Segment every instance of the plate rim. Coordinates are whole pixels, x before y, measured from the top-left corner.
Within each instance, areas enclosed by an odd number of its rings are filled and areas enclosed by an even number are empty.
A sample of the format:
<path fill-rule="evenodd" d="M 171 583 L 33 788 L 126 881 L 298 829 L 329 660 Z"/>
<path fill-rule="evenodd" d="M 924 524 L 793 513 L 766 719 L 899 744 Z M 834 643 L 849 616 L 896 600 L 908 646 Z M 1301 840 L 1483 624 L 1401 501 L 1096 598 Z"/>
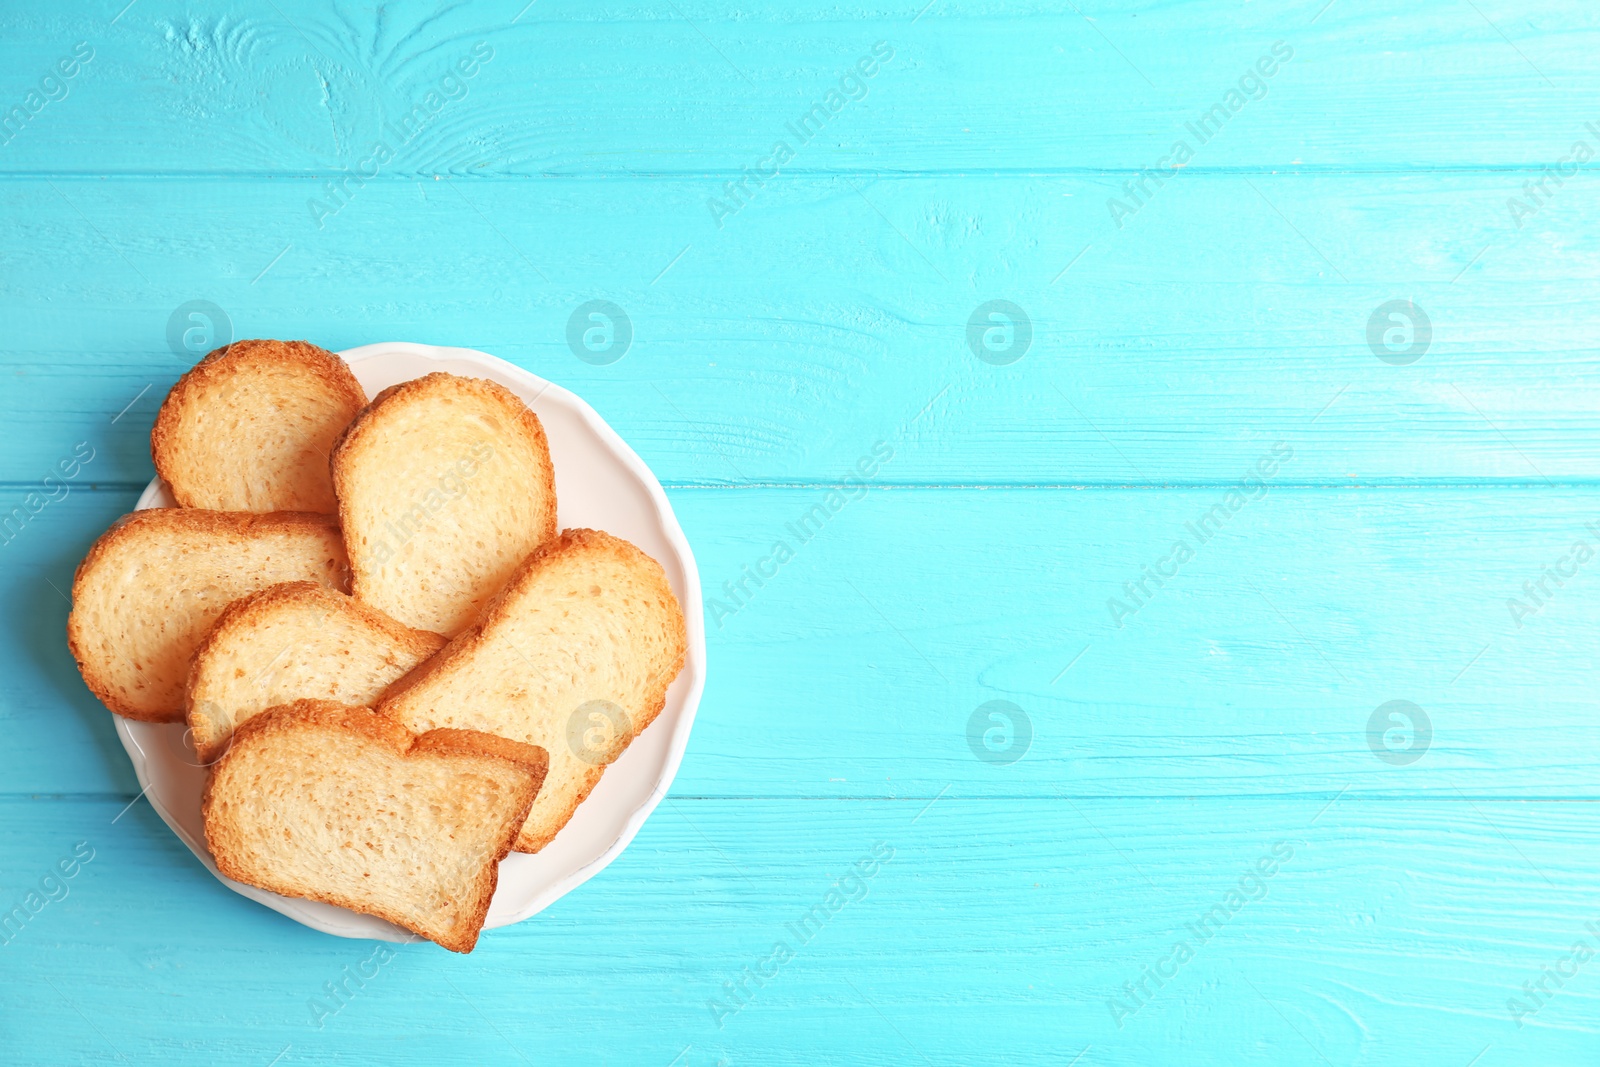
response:
<path fill-rule="evenodd" d="M 696 559 L 660 481 L 635 451 L 583 398 L 560 385 L 500 357 L 476 349 L 387 340 L 354 347 L 335 353 L 350 366 L 381 355 L 404 354 L 436 362 L 462 360 L 531 379 L 539 385 L 534 400 L 547 395 L 576 413 L 641 484 L 655 509 L 655 519 L 684 573 L 683 605 L 688 639 L 683 670 L 690 685 L 683 695 L 682 710 L 668 736 L 664 765 L 650 792 L 630 813 L 619 833 L 596 858 L 563 876 L 511 912 L 484 923 L 485 930 L 517 924 L 537 914 L 600 873 L 625 850 L 670 790 L 683 760 L 704 687 L 707 661 L 701 587 Z M 204 843 L 194 842 L 152 788 L 149 757 L 133 732 L 134 721 L 114 715 L 116 729 L 145 797 L 167 826 L 220 882 L 230 889 L 314 930 L 343 938 L 371 940 L 382 936 L 374 931 L 351 932 L 334 929 L 303 911 L 302 900 L 240 883 L 221 874 Z M 158 474 L 142 491 L 132 510 L 146 510 L 165 485 Z M 425 940 L 395 925 L 393 936 L 380 939 L 404 942 Z M 340 911 L 366 920 L 374 917 L 342 907 Z M 497 882 L 497 896 L 504 881 Z"/>

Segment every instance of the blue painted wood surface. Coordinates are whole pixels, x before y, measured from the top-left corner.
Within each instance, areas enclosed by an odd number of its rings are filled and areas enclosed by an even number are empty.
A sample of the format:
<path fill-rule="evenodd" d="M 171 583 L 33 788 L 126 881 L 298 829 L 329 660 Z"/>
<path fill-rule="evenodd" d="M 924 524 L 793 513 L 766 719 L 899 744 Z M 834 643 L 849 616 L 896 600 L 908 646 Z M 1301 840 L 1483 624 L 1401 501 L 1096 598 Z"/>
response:
<path fill-rule="evenodd" d="M 1 646 L 0 907 L 43 901 L 0 950 L 0 1060 L 7 1063 L 386 1064 L 1592 1064 L 1600 1054 L 1600 781 L 1593 653 L 1600 636 L 1600 383 L 1595 304 L 1600 13 L 1573 3 L 1035 3 L 1011 0 L 894 5 L 645 3 L 205 5 L 116 0 L 7 11 L 0 29 L 0 394 Z M 160 398 L 210 337 L 169 337 L 190 301 L 210 301 L 227 336 L 305 336 L 334 349 L 391 338 L 483 348 L 578 391 L 661 476 L 696 551 L 707 593 L 711 676 L 684 766 L 668 799 L 618 863 L 534 920 L 486 936 L 472 957 L 325 938 L 230 893 L 204 872 L 143 802 L 107 715 L 79 682 L 62 639 L 72 567 L 151 475 L 147 433 Z M 619 363 L 583 363 L 566 341 L 572 310 L 594 298 L 622 305 L 636 337 Z M 750 596 L 723 591 L 832 490 L 844 505 Z M 1013 363 L 970 341 L 969 319 L 993 299 L 1020 307 L 1032 339 Z M 851 899 L 801 944 L 791 927 L 837 886 Z M 65 487 L 43 479 L 79 448 L 94 455 Z M 847 480 L 876 446 L 893 451 L 867 486 Z M 851 868 L 875 849 L 893 856 L 863 880 Z M 984 707 L 1012 704 L 1010 738 Z"/>

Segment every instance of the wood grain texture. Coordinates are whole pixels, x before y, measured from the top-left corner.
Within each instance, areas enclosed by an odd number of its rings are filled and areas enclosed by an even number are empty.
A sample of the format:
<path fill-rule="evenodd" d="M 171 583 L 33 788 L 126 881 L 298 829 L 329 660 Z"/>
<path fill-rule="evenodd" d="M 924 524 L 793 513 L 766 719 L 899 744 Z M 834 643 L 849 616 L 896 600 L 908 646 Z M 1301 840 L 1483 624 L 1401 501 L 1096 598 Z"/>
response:
<path fill-rule="evenodd" d="M 968 178 L 886 179 L 794 178 L 716 230 L 705 215 L 705 180 L 482 182 L 463 179 L 368 186 L 319 232 L 305 209 L 314 181 L 0 181 L 1 257 L 33 265 L 0 293 L 13 333 L 5 354 L 18 440 L 0 461 L 0 480 L 36 479 L 81 439 L 99 448 L 94 478 L 141 482 L 150 476 L 146 432 L 162 394 L 195 357 L 168 348 L 168 318 L 191 299 L 219 303 L 238 336 L 288 335 L 338 349 L 385 338 L 480 347 L 583 394 L 671 485 L 839 481 L 880 438 L 897 446 L 880 480 L 898 484 L 1163 485 L 1234 480 L 1279 436 L 1307 445 L 1288 477 L 1308 484 L 1593 481 L 1600 471 L 1600 391 L 1587 281 L 1600 259 L 1578 188 L 1514 229 L 1503 204 L 1523 178 L 1497 174 L 1182 176 L 1118 231 L 1103 209 L 1112 178 Z M 634 323 L 631 350 L 611 366 L 586 365 L 567 346 L 568 318 L 594 298 L 616 301 Z M 989 299 L 1013 300 L 1032 320 L 1032 347 L 1009 367 L 980 362 L 967 343 L 967 319 Z M 1372 312 L 1391 299 L 1416 300 L 1433 324 L 1429 351 L 1408 367 L 1382 362 L 1368 346 Z"/>
<path fill-rule="evenodd" d="M 1594 577 L 1600 558 L 1593 174 L 1565 165 L 1578 141 L 1600 154 L 1595 11 L 1550 0 L 1407 5 L 1146 0 L 1085 6 L 1011 0 L 892 5 L 644 3 L 331 6 L 291 0 L 237 10 L 118 0 L 13 11 L 0 38 L 0 636 L 0 908 L 41 906 L 0 937 L 0 1058 L 16 1063 L 733 1064 L 1591 1065 L 1600 1051 L 1594 961 L 1555 982 L 1579 938 L 1599 950 Z M 669 487 L 706 585 L 711 674 L 689 749 L 670 796 L 617 864 L 532 921 L 489 934 L 473 956 L 326 938 L 232 894 L 207 875 L 143 802 L 110 720 L 79 682 L 62 641 L 72 567 L 151 475 L 147 432 L 162 395 L 215 338 L 168 339 L 196 299 L 221 307 L 231 336 L 303 337 L 333 349 L 390 339 L 482 348 L 574 390 L 594 405 Z M 879 40 L 895 54 L 763 183 L 746 171 Z M 882 842 L 894 857 L 761 987 L 746 979 L 794 924 Z M 624 307 L 635 339 L 620 362 L 595 367 L 568 347 L 568 318 L 594 298 Z M 1021 306 L 1033 333 L 1022 359 L 996 366 L 969 347 L 969 318 L 991 299 Z M 1375 308 L 1413 300 L 1432 325 L 1426 353 L 1405 366 L 1380 360 L 1367 333 Z M 1294 54 L 1204 145 L 1188 127 L 1280 39 Z M 1230 889 L 1252 896 L 1158 990 L 1129 992 Z M 1292 849 L 1257 895 L 1242 878 L 1280 842 Z M 1227 494 L 1279 446 L 1268 490 Z M 82 842 L 94 857 L 63 883 L 41 881 Z M 993 700 L 1032 736 L 1015 763 Z M 1194 156 L 1163 179 L 1146 176 L 1182 137 Z M 1427 738 L 1383 708 L 1399 699 L 1424 709 Z M 81 44 L 93 54 L 60 84 L 42 81 Z M 391 157 L 350 181 L 386 137 Z"/>
<path fill-rule="evenodd" d="M 1595 116 L 1585 103 L 1600 79 L 1591 61 L 1596 14 L 1556 0 L 1421 5 L 1401 12 L 1314 0 L 1271 6 L 1212 0 L 1153 0 L 1065 9 L 1046 0 L 945 3 L 748 5 L 736 13 L 704 0 L 663 6 L 629 0 L 588 5 L 467 5 L 442 11 L 416 0 L 389 6 L 383 19 L 299 1 L 234 13 L 140 4 L 108 28 L 109 14 L 88 4 L 28 16 L 0 50 L 17 95 L 82 40 L 96 51 L 63 100 L 49 105 L 5 148 L 7 170 L 50 173 L 327 173 L 353 164 L 480 42 L 494 52 L 456 100 L 447 97 L 393 165 L 399 173 L 588 174 L 736 173 L 768 152 L 773 140 L 880 40 L 896 49 L 861 99 L 847 103 L 793 165 L 812 170 L 1053 170 L 1138 167 L 1156 161 L 1187 122 L 1219 99 L 1279 39 L 1294 50 L 1263 98 L 1246 104 L 1202 162 L 1207 166 L 1381 168 L 1523 165 L 1567 147 L 1567 129 Z"/>
<path fill-rule="evenodd" d="M 1595 945 L 1595 805 L 1416 799 L 1382 803 L 1301 798 L 1116 801 L 946 799 L 911 802 L 670 800 L 606 874 L 529 923 L 487 933 L 473 956 L 457 959 L 430 945 L 394 946 L 395 959 L 372 961 L 375 944 L 320 936 L 229 892 L 204 872 L 142 803 L 112 825 L 120 800 L 0 801 L 11 835 L 4 901 L 8 906 L 80 840 L 95 851 L 61 900 L 45 904 L 0 951 L 0 966 L 37 980 L 0 983 L 0 1031 L 18 1064 L 116 1061 L 266 1063 L 290 1046 L 282 1062 L 416 1063 L 812 1063 L 1063 1064 L 1088 1047 L 1081 1062 L 1129 1066 L 1168 1061 L 1180 1045 L 1202 1062 L 1264 1064 L 1466 1063 L 1489 1047 L 1480 1063 L 1580 1064 L 1592 1057 L 1595 993 L 1592 961 L 1517 1028 L 1506 1003 L 1583 938 Z M 1185 939 L 1195 954 L 1120 1027 L 1108 1004 Z M 1190 929 L 1275 847 L 1288 853 L 1224 922 L 1213 917 L 1203 942 Z M 719 1014 L 727 983 L 769 958 L 780 940 L 794 951 L 736 1012 Z M 843 880 L 845 901 L 802 942 L 791 927 Z M 858 883 L 849 872 L 876 847 L 893 855 Z M 335 1014 L 323 983 L 353 989 Z"/>
<path fill-rule="evenodd" d="M 804 542 L 826 490 L 677 490 L 672 497 L 701 567 L 714 671 L 676 789 L 689 796 L 929 797 L 948 787 L 955 796 L 1147 796 L 1317 794 L 1600 797 L 1600 777 L 1585 754 L 1600 742 L 1588 651 L 1600 643 L 1600 619 L 1591 584 L 1600 580 L 1600 517 L 1587 490 L 1501 489 L 1273 490 L 1246 505 L 1202 545 L 1187 528 L 1227 499 L 1222 489 L 1149 491 L 875 490 L 850 501 Z M 82 548 L 118 509 L 116 493 L 72 495 L 5 547 L 10 598 L 35 607 L 12 631 L 38 658 L 0 676 L 9 745 L 0 749 L 0 778 L 26 793 L 134 791 L 107 715 L 83 688 L 59 639 L 67 605 L 57 593 Z M 1015 702 L 1034 728 L 1026 759 L 1002 767 L 976 757 L 968 738 L 969 719 L 991 699 Z M 1434 729 L 1423 758 L 1399 767 L 1375 757 L 1367 728 L 1374 710 L 1393 699 L 1417 703 Z M 1142 574 L 1168 558 L 1175 540 L 1187 540 L 1195 555 L 1159 588 Z M 777 539 L 795 555 L 759 587 L 744 577 L 772 556 Z M 1108 600 L 1134 607 L 1124 583 L 1143 580 L 1151 596 L 1116 626 Z M 1558 586 L 1544 574 L 1563 559 L 1575 575 Z M 1551 594 L 1536 606 L 1522 584 L 1540 581 Z M 1581 567 L 1570 549 L 1581 539 L 1597 557 Z"/>

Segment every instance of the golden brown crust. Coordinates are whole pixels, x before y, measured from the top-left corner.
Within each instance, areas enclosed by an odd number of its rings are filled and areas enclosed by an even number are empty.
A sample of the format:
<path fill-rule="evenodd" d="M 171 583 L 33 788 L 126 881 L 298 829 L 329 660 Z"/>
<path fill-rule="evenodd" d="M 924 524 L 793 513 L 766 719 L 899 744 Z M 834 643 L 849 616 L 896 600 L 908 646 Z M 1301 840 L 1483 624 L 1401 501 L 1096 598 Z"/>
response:
<path fill-rule="evenodd" d="M 687 650 L 687 631 L 685 616 L 679 610 L 673 616 L 677 629 L 677 642 L 680 652 L 674 663 L 658 680 L 646 706 L 626 743 L 619 748 L 611 762 L 620 757 L 627 747 L 649 727 L 664 709 L 668 690 L 686 662 Z M 585 773 L 584 784 L 565 811 L 555 822 L 555 828 L 547 833 L 538 835 L 520 833 L 513 847 L 518 852 L 535 853 L 548 845 L 566 824 L 602 778 L 608 765 L 594 767 Z M 605 532 L 582 528 L 575 528 L 563 532 L 560 539 L 565 542 L 571 534 L 571 545 L 603 548 L 619 556 L 638 549 L 630 543 Z M 676 598 L 663 574 L 659 591 L 676 604 Z"/>
<path fill-rule="evenodd" d="M 194 688 L 199 680 L 195 666 L 217 643 L 230 637 L 236 630 L 251 630 L 278 606 L 311 600 L 326 613 L 343 612 L 351 614 L 420 661 L 424 661 L 443 647 L 447 640 L 443 635 L 407 627 L 385 614 L 342 593 L 312 581 L 293 581 L 276 584 L 240 598 L 225 608 L 191 655 L 189 670 L 185 681 L 183 719 L 188 725 L 201 762 L 208 765 L 219 755 L 218 746 L 200 746 Z"/>
<path fill-rule="evenodd" d="M 312 581 L 291 581 L 270 586 L 236 600 L 225 609 L 202 640 L 190 662 L 196 660 L 214 644 L 235 629 L 250 629 L 275 607 L 303 600 L 313 600 L 328 610 L 352 613 L 366 625 L 381 632 L 388 640 L 417 656 L 426 657 L 439 650 L 448 641 L 443 635 L 408 627 L 387 615 L 342 593 Z M 194 681 L 192 675 L 186 684 L 186 696 Z"/>
<path fill-rule="evenodd" d="M 548 757 L 541 749 L 470 731 L 433 731 L 418 737 L 393 720 L 372 710 L 325 701 L 301 700 L 269 710 L 243 723 L 235 732 L 236 741 L 274 732 L 291 731 L 307 725 L 349 730 L 385 747 L 402 758 L 425 753 L 501 759 L 526 771 L 531 784 L 515 802 L 519 810 L 509 826 L 520 826 L 539 791 Z M 454 932 L 435 938 L 410 926 L 404 917 L 381 906 L 369 906 L 325 894 L 299 892 L 257 878 L 238 864 L 214 830 L 211 815 L 213 786 L 240 746 L 235 744 L 208 776 L 201 802 L 207 845 L 220 872 L 228 878 L 273 892 L 327 903 L 377 917 L 429 938 L 453 952 L 468 953 L 475 947 L 496 888 L 499 864 L 510 852 L 514 829 L 479 878 L 469 920 L 458 924 Z M 516 753 L 503 746 L 515 745 Z"/>
<path fill-rule="evenodd" d="M 464 377 L 441 372 L 433 372 L 427 375 L 390 386 L 380 391 L 334 441 L 330 454 L 330 466 L 341 523 L 348 524 L 354 520 L 350 504 L 349 467 L 364 438 L 371 434 L 377 419 L 391 407 L 417 402 L 425 402 L 440 389 L 461 389 L 495 403 L 536 442 L 534 452 L 539 462 L 540 496 L 552 502 L 545 529 L 539 531 L 539 541 L 547 544 L 557 533 L 553 463 L 550 458 L 547 438 L 540 420 L 515 393 L 498 383 L 485 379 Z M 352 595 L 361 600 L 361 583 L 357 569 L 352 566 Z"/>
<path fill-rule="evenodd" d="M 607 765 L 594 767 L 585 773 L 584 785 L 574 795 L 573 801 L 555 822 L 555 828 L 547 833 L 538 835 L 520 832 L 513 847 L 517 852 L 536 853 L 548 845 L 573 816 L 577 809 L 588 797 L 603 775 Z M 610 762 L 614 762 L 643 731 L 654 722 L 665 706 L 667 692 L 685 662 L 686 652 L 680 656 L 657 690 L 652 693 L 653 701 L 641 716 L 638 725 Z"/>
<path fill-rule="evenodd" d="M 471 656 L 481 642 L 483 631 L 507 615 L 503 604 L 514 595 L 544 566 L 548 565 L 550 557 L 580 543 L 578 535 L 600 532 L 581 528 L 572 528 L 543 543 L 528 556 L 498 593 L 490 599 L 475 622 L 452 638 L 445 648 L 396 681 L 385 694 L 378 707 L 380 712 L 404 693 L 460 659 Z M 600 533 L 604 538 L 611 535 Z"/>
<path fill-rule="evenodd" d="M 327 726 L 362 734 L 368 739 L 390 748 L 395 755 L 404 757 L 412 747 L 415 736 L 402 725 L 377 714 L 370 709 L 322 700 L 302 699 L 271 708 L 240 725 L 235 732 L 241 741 L 256 734 L 290 730 L 303 725 Z"/>
<path fill-rule="evenodd" d="M 611 553 L 624 560 L 642 551 L 627 541 L 603 531 L 584 528 L 569 528 L 531 553 L 497 595 L 487 605 L 477 621 L 450 641 L 443 649 L 395 682 L 377 705 L 379 714 L 392 715 L 391 706 L 400 696 L 461 659 L 472 656 L 488 632 L 509 615 L 507 600 L 520 594 L 557 556 L 578 549 L 592 549 Z M 629 740 L 617 750 L 617 757 L 657 718 L 665 706 L 667 691 L 687 660 L 687 630 L 684 616 L 680 610 L 674 613 L 680 652 L 674 664 L 658 680 Z M 520 852 L 537 852 L 549 843 L 593 790 L 605 771 L 603 765 L 585 772 L 585 784 L 548 835 L 519 835 L 514 848 Z M 676 597 L 662 572 L 659 577 L 661 595 L 676 603 Z"/>
<path fill-rule="evenodd" d="M 262 531 L 312 528 L 339 534 L 337 519 L 333 516 L 299 512 L 244 513 L 175 508 L 153 508 L 133 512 L 120 517 L 97 539 L 75 571 L 72 595 L 75 605 L 79 599 L 85 577 L 122 540 L 140 535 L 148 530 L 168 530 L 179 528 L 191 533 L 202 532 L 229 536 L 246 537 Z M 130 719 L 155 722 L 184 722 L 183 711 L 156 713 L 134 707 L 116 695 L 86 661 L 82 653 L 82 637 L 76 612 L 69 612 L 67 631 L 69 649 L 88 688 L 112 712 Z"/>
<path fill-rule="evenodd" d="M 518 834 L 512 846 L 514 851 L 530 854 L 537 853 L 547 846 L 572 818 L 578 808 L 587 798 L 603 776 L 605 767 L 595 767 L 585 773 L 583 786 L 575 793 L 572 801 L 558 818 L 554 820 L 554 829 L 538 834 L 529 833 L 525 829 Z M 618 752 L 619 757 L 634 738 L 630 737 Z M 642 727 L 632 736 L 636 737 L 643 731 Z M 648 721 L 653 721 L 655 715 L 651 714 Z M 658 706 L 656 714 L 661 710 Z"/>
<path fill-rule="evenodd" d="M 334 395 L 341 396 L 352 411 L 359 411 L 368 403 L 365 393 L 347 364 L 334 353 L 306 341 L 285 341 L 265 339 L 239 340 L 213 350 L 179 378 L 163 402 L 151 431 L 151 453 L 158 475 L 166 481 L 179 507 L 195 507 L 196 503 L 182 477 L 177 426 L 181 413 L 202 388 L 237 370 L 240 365 L 256 361 L 275 364 L 294 363 L 304 368 Z"/>
<path fill-rule="evenodd" d="M 489 379 L 465 377 L 438 371 L 393 385 L 379 391 L 333 442 L 331 468 L 337 494 L 340 487 L 340 453 L 372 431 L 374 419 L 392 404 L 402 404 L 426 400 L 442 387 L 461 389 L 497 404 L 539 442 L 542 454 L 548 457 L 548 443 L 540 420 L 514 392 Z M 545 487 L 553 493 L 553 464 L 544 464 Z"/>
<path fill-rule="evenodd" d="M 414 749 L 419 752 L 427 751 L 447 755 L 460 755 L 488 757 L 518 763 L 536 773 L 540 786 L 548 767 L 548 754 L 538 746 L 515 741 L 479 731 L 448 728 L 442 728 L 425 732 L 416 738 Z"/>

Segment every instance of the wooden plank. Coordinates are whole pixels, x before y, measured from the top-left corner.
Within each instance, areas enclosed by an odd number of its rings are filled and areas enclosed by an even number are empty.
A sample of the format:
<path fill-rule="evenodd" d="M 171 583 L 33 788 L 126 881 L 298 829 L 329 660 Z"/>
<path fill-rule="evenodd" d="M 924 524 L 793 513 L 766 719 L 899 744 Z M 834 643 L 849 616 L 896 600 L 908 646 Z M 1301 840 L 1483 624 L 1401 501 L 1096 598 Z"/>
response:
<path fill-rule="evenodd" d="M 1583 754 L 1600 744 L 1589 650 L 1600 644 L 1600 610 L 1587 590 L 1600 563 L 1571 551 L 1575 541 L 1600 551 L 1600 516 L 1587 489 L 1269 490 L 1228 515 L 1229 497 L 1219 488 L 1169 491 L 879 490 L 829 502 L 826 490 L 674 491 L 674 505 L 695 549 L 706 591 L 711 676 L 675 793 L 685 796 L 1118 796 L 1395 794 L 1596 797 L 1593 772 Z M 108 717 L 79 682 L 62 640 L 70 573 L 88 544 L 133 496 L 77 491 L 40 514 L 3 550 L 4 593 L 31 611 L 10 619 L 0 694 L 8 745 L 0 747 L 0 781 L 13 793 L 136 792 Z M 1004 762 L 1013 740 L 983 706 L 998 699 L 1018 706 L 1033 732 L 1019 762 Z M 1384 705 L 1399 699 L 1420 706 L 1432 728 L 1426 743 L 1403 732 Z M 1158 587 L 1143 568 L 1177 571 Z M 758 587 L 745 570 L 769 574 Z M 780 539 L 792 556 L 778 565 Z"/>
<path fill-rule="evenodd" d="M 392 4 L 382 21 L 301 0 L 257 12 L 176 14 L 157 5 L 137 5 L 114 21 L 103 4 L 77 3 L 17 17 L 0 48 L 5 108 L 26 104 L 33 113 L 1 136 L 0 163 L 10 173 L 318 173 L 362 166 L 379 139 L 395 154 L 381 174 L 737 173 L 770 157 L 775 139 L 792 143 L 791 170 L 1050 171 L 1153 166 L 1180 137 L 1194 145 L 1196 165 L 1221 168 L 1531 166 L 1554 161 L 1596 114 L 1584 104 L 1600 85 L 1592 60 L 1594 13 L 1556 0 L 1466 5 L 1437 2 L 1393 10 L 1318 0 L 1246 7 L 1220 0 L 1064 7 L 1038 2 L 753 5 L 733 13 L 718 3 L 543 5 L 521 12 L 472 6 L 440 12 L 423 2 Z M 1206 144 L 1186 128 L 1219 102 L 1236 111 Z M 72 79 L 40 85 L 80 43 L 93 55 Z M 806 142 L 788 131 L 817 103 L 831 107 L 821 130 Z M 869 80 L 845 82 L 878 41 L 893 54 Z M 1264 57 L 1271 77 L 1242 82 Z M 461 61 L 473 75 L 449 80 Z M 1410 103 L 1427 100 L 1426 123 Z"/>
<path fill-rule="evenodd" d="M 839 482 L 880 439 L 896 449 L 877 477 L 888 484 L 1163 485 L 1235 481 L 1278 439 L 1294 439 L 1299 453 L 1284 477 L 1298 484 L 1591 481 L 1600 471 L 1600 383 L 1588 278 L 1600 265 L 1576 191 L 1514 228 L 1503 204 L 1518 184 L 1510 174 L 1248 176 L 1194 174 L 1170 185 L 1119 232 L 1103 216 L 1108 177 L 890 179 L 853 189 L 840 178 L 796 178 L 718 231 L 704 217 L 702 180 L 392 183 L 368 188 L 320 232 L 305 213 L 311 181 L 0 182 L 0 260 L 26 265 L 0 293 L 13 446 L 0 459 L 0 481 L 32 482 L 81 440 L 97 449 L 93 478 L 136 483 L 150 477 L 147 432 L 164 391 L 196 356 L 168 347 L 174 313 L 194 299 L 219 303 L 237 336 L 306 336 L 337 348 L 394 338 L 483 348 L 561 383 L 589 399 L 670 485 Z M 620 304 L 634 323 L 634 344 L 618 363 L 593 367 L 569 348 L 567 325 L 580 304 L 600 297 Z M 1002 298 L 1022 307 L 1033 339 L 1018 362 L 994 366 L 969 347 L 968 321 L 980 304 Z M 1394 300 L 1415 301 L 1431 324 L 1427 352 L 1407 366 L 1386 362 L 1368 345 L 1374 313 Z M 1397 351 L 1417 340 L 1390 311 Z"/>
<path fill-rule="evenodd" d="M 0 1038 L 7 1062 L 798 1064 L 1593 1064 L 1597 1054 L 1595 702 L 1597 402 L 1589 175 L 1547 167 L 1600 144 L 1594 12 L 1551 0 L 1374 5 L 1154 0 L 1094 6 L 998 0 L 877 7 L 671 3 L 332 6 L 290 0 L 240 13 L 118 1 L 15 12 L 0 39 L 0 350 L 7 446 L 1 459 L 0 820 L 6 827 L 0 921 Z M 72 567 L 150 475 L 146 435 L 161 395 L 197 354 L 169 347 L 173 311 L 196 299 L 221 305 L 234 335 L 300 335 L 338 348 L 389 338 L 482 347 L 586 396 L 669 485 L 707 585 L 712 674 L 674 790 L 616 865 L 533 921 L 490 935 L 470 958 L 406 945 L 341 1002 L 313 1000 L 373 959 L 374 946 L 308 932 L 216 884 L 141 801 L 109 718 L 79 682 L 62 638 Z M 895 55 L 743 204 L 727 189 L 879 39 Z M 585 364 L 565 340 L 574 308 L 601 297 L 626 307 L 637 339 L 618 364 Z M 1205 144 L 1188 126 L 1280 38 L 1295 55 Z M 1368 334 L 1376 311 L 1399 300 L 1426 311 L 1432 338 L 1416 362 L 1385 362 Z M 1025 310 L 1033 341 L 1016 363 L 971 348 L 968 319 L 994 299 Z M 494 51 L 414 136 L 389 132 L 479 42 Z M 388 135 L 398 148 L 347 200 L 326 190 Z M 838 887 L 853 897 L 801 944 L 792 926 Z M 1195 151 L 1180 173 L 1128 191 L 1182 137 Z M 81 40 L 95 54 L 57 93 L 40 82 Z M 792 935 L 798 951 L 760 985 L 745 977 Z M 843 482 L 876 447 L 891 449 L 865 492 Z M 875 848 L 895 850 L 858 893 L 846 874 Z M 65 883 L 43 881 L 81 841 L 95 856 Z M 1264 460 L 1271 490 L 1228 492 Z"/>
<path fill-rule="evenodd" d="M 1573 976 L 1575 942 L 1597 948 L 1595 805 L 1553 802 L 1293 800 L 977 800 L 946 797 L 938 802 L 677 801 L 666 803 L 615 865 L 534 920 L 486 936 L 472 957 L 449 957 L 431 945 L 401 946 L 372 963 L 375 945 L 318 935 L 227 891 L 200 868 L 142 803 L 113 824 L 121 802 L 0 800 L 10 840 L 1 900 L 11 908 L 81 841 L 95 856 L 0 949 L 0 1029 L 11 1063 L 107 1062 L 297 1062 L 478 1064 L 489 1062 L 868 1064 L 1070 1063 L 1153 1064 L 1181 1044 L 1191 1064 L 1446 1063 L 1587 1063 L 1600 1043 L 1592 959 Z M 369 975 L 334 1011 L 312 1005 L 348 969 Z M 1517 1026 L 1507 1001 L 1528 999 L 1525 980 L 1550 992 Z M 724 983 L 744 980 L 749 994 L 739 1010 L 723 1012 Z M 1107 1003 L 1143 981 L 1135 1011 L 1119 1018 Z M 835 911 L 796 936 L 794 925 L 817 904 Z M 742 976 L 746 966 L 769 972 L 760 987 Z M 1541 970 L 1558 966 L 1569 975 L 1558 988 Z M 1168 976 L 1158 988 L 1144 971 L 1159 966 Z"/>

